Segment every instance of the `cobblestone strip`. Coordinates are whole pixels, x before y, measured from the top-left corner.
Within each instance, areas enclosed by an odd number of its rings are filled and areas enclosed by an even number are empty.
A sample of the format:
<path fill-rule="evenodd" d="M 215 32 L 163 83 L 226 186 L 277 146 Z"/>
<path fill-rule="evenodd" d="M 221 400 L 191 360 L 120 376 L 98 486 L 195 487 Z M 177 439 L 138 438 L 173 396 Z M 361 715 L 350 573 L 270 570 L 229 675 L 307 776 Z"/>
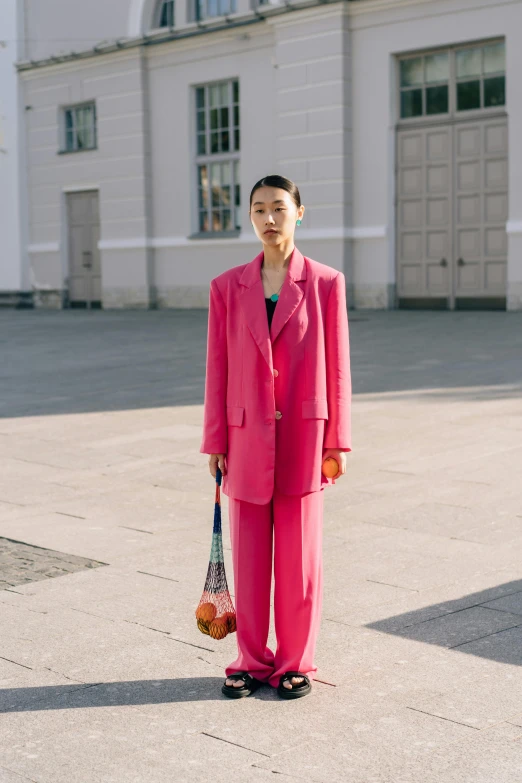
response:
<path fill-rule="evenodd" d="M 0 536 L 0 590 L 27 583 L 60 576 L 89 568 L 96 568 L 108 564 L 106 563 L 28 544 Z"/>

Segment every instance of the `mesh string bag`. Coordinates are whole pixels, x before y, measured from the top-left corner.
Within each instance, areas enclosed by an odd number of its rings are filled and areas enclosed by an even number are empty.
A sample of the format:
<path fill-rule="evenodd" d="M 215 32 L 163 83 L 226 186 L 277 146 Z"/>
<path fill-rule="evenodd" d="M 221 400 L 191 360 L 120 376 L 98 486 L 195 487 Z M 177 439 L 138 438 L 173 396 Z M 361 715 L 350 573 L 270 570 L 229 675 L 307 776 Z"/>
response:
<path fill-rule="evenodd" d="M 236 632 L 236 614 L 228 588 L 225 570 L 223 551 L 221 517 L 220 489 L 222 477 L 221 471 L 218 466 L 216 474 L 216 484 L 212 544 L 207 574 L 203 593 L 195 613 L 199 630 L 215 639 L 223 639 L 228 633 Z"/>

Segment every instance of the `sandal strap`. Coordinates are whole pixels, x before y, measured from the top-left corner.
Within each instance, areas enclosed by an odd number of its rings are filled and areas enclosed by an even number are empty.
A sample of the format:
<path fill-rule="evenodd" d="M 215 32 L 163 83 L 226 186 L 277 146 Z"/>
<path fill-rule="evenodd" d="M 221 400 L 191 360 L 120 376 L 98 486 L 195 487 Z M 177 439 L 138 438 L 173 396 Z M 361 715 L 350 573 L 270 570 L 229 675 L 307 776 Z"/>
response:
<path fill-rule="evenodd" d="M 295 684 L 292 684 L 292 688 L 296 688 L 303 687 L 305 684 L 310 685 L 310 681 L 308 675 L 302 673 L 297 671 L 287 671 L 281 678 L 281 683 L 285 680 L 289 680 L 293 677 L 299 677 L 303 678 L 303 682 Z"/>
<path fill-rule="evenodd" d="M 244 680 L 245 687 L 250 688 L 254 678 L 247 672 L 238 672 L 233 674 L 227 675 L 226 679 L 239 680 Z M 234 689 L 237 690 L 239 689 Z"/>

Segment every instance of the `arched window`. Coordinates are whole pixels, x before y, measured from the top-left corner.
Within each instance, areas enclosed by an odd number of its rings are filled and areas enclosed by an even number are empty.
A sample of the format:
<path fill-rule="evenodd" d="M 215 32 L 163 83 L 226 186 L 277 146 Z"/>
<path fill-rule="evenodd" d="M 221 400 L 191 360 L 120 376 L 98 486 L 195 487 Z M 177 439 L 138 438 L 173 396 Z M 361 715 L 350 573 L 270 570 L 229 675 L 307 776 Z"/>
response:
<path fill-rule="evenodd" d="M 156 19 L 157 19 L 157 27 L 174 27 L 174 0 L 160 0 L 158 6 Z"/>

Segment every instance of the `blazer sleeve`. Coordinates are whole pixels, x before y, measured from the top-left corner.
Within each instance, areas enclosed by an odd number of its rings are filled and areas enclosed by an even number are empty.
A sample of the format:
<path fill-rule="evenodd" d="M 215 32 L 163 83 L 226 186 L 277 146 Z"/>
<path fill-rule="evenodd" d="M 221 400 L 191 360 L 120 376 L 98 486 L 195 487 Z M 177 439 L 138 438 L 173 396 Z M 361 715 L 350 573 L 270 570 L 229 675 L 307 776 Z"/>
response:
<path fill-rule="evenodd" d="M 326 423 L 323 447 L 348 451 L 352 451 L 351 434 L 351 400 L 352 392 L 350 362 L 349 334 L 345 282 L 345 275 L 340 271 L 333 281 L 329 294 L 326 311 L 325 334 L 326 373 L 327 381 L 328 419 Z"/>
<path fill-rule="evenodd" d="M 204 402 L 203 431 L 200 452 L 210 454 L 227 453 L 227 431 L 226 402 L 228 371 L 226 318 L 226 306 L 222 295 L 213 279 L 210 284 L 206 365 L 206 372 Z"/>

